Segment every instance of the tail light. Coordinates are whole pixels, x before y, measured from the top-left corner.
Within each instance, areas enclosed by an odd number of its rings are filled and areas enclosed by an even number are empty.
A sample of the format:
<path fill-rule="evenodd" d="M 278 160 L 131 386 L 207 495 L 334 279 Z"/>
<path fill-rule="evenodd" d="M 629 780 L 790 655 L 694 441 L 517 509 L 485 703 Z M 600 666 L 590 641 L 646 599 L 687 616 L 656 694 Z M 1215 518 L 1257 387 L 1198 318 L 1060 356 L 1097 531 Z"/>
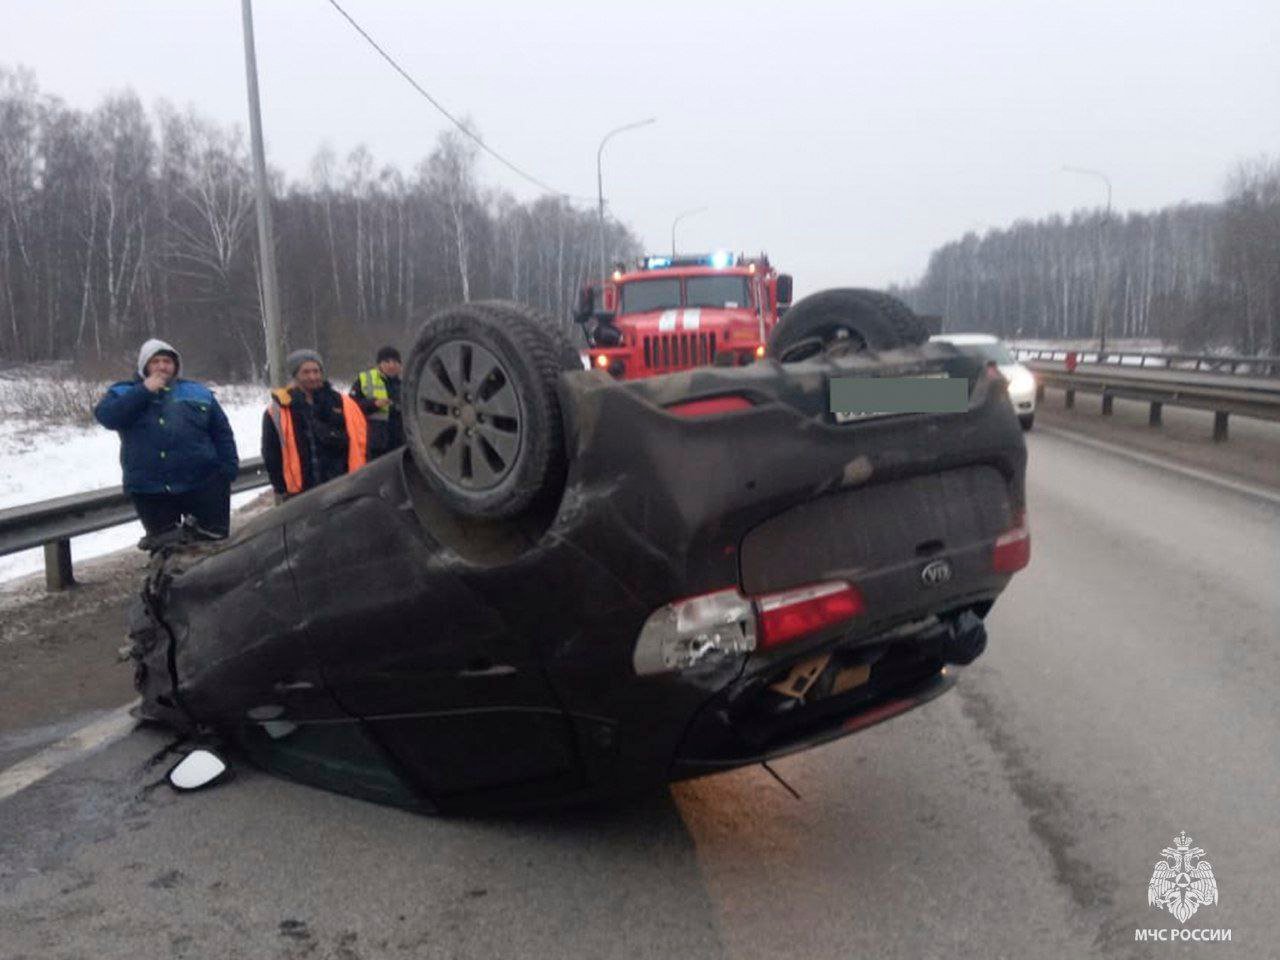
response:
<path fill-rule="evenodd" d="M 690 668 L 707 659 L 752 652 L 756 645 L 756 622 L 752 603 L 736 590 L 730 589 L 674 602 L 658 609 L 647 620 L 638 638 L 632 664 L 638 676 Z"/>
<path fill-rule="evenodd" d="M 992 561 L 993 572 L 1006 573 L 1013 573 L 1027 566 L 1030 559 L 1030 535 L 1025 518 L 1025 511 L 1018 511 L 1015 516 L 1013 526 L 998 537 L 995 543 Z"/>
<path fill-rule="evenodd" d="M 824 628 L 850 619 L 865 611 L 865 602 L 860 592 L 849 584 L 841 581 L 834 581 L 756 598 L 759 614 L 759 649 L 767 650 L 798 639 Z"/>
<path fill-rule="evenodd" d="M 859 590 L 844 581 L 831 581 L 750 599 L 732 588 L 678 601 L 656 610 L 647 620 L 640 633 L 633 656 L 633 665 L 637 675 L 650 675 L 689 668 L 721 658 L 775 648 L 849 620 L 865 611 L 865 602 Z"/>

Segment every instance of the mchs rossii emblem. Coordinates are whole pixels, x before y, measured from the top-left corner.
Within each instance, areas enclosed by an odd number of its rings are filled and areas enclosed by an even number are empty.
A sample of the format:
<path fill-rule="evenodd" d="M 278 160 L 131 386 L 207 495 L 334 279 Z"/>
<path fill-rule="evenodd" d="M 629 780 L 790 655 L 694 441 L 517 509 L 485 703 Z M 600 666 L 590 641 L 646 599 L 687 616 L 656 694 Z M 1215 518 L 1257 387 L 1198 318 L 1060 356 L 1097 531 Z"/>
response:
<path fill-rule="evenodd" d="M 1149 883 L 1148 896 L 1149 905 L 1165 909 L 1183 924 L 1202 907 L 1218 902 L 1218 888 L 1210 863 L 1203 859 L 1205 850 L 1192 845 L 1193 841 L 1184 832 L 1174 838 L 1174 845 L 1161 850 L 1163 858 L 1156 863 Z"/>

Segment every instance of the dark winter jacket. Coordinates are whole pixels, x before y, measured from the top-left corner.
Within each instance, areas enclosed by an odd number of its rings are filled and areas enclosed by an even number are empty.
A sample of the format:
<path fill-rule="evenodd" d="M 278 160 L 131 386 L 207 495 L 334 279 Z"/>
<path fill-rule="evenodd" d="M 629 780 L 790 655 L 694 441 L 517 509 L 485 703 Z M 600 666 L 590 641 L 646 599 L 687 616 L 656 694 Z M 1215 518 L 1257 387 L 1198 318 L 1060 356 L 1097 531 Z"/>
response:
<path fill-rule="evenodd" d="M 202 488 L 218 476 L 230 481 L 236 477 L 239 465 L 233 433 L 226 416 L 210 390 L 196 381 L 177 379 L 153 394 L 147 390 L 140 378 L 113 384 L 93 411 L 100 424 L 121 434 L 121 459 L 125 492 L 142 494 L 181 493 Z"/>
<path fill-rule="evenodd" d="M 280 404 L 280 396 L 287 396 L 292 413 L 294 436 L 302 473 L 302 489 L 307 490 L 347 473 L 349 460 L 348 437 L 343 410 L 343 397 L 326 382 L 308 404 L 304 391 L 297 387 L 272 394 L 271 404 Z M 261 455 L 273 487 L 277 493 L 286 493 L 284 465 L 280 439 L 269 408 L 263 418 Z"/>

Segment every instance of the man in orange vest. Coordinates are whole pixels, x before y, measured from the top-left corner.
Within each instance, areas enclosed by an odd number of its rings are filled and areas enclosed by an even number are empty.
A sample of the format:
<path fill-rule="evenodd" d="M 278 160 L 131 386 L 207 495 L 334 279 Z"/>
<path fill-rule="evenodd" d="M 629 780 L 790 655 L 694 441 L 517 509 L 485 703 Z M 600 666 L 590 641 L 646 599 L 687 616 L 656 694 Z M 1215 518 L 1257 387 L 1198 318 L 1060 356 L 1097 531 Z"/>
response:
<path fill-rule="evenodd" d="M 272 391 L 270 403 L 264 414 L 262 438 L 262 457 L 278 501 L 310 489 L 362 466 L 366 460 L 366 425 L 364 416 L 353 399 L 334 390 L 325 378 L 322 359 L 315 350 L 301 349 L 289 354 L 286 364 L 292 379 L 286 387 Z"/>

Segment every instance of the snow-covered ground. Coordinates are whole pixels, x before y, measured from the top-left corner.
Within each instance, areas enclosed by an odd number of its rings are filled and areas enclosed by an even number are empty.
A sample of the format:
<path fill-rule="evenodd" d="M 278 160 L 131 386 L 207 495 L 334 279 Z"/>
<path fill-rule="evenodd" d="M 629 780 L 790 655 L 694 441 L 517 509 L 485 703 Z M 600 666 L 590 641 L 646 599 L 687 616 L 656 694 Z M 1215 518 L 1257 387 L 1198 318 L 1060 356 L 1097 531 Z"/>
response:
<path fill-rule="evenodd" d="M 60 496 L 120 485 L 119 435 L 96 425 L 55 424 L 22 416 L 22 397 L 40 395 L 40 380 L 10 377 L 0 378 L 0 450 L 0 510 Z M 261 420 L 266 401 L 266 388 L 250 385 L 213 386 L 233 428 L 240 458 L 256 457 L 260 454 Z M 135 522 L 79 537 L 72 540 L 72 555 L 75 560 L 97 556 L 136 544 L 143 534 L 140 523 Z M 38 548 L 0 557 L 0 582 L 43 570 L 43 552 Z M 234 495 L 232 509 L 263 493 L 259 490 Z"/>

